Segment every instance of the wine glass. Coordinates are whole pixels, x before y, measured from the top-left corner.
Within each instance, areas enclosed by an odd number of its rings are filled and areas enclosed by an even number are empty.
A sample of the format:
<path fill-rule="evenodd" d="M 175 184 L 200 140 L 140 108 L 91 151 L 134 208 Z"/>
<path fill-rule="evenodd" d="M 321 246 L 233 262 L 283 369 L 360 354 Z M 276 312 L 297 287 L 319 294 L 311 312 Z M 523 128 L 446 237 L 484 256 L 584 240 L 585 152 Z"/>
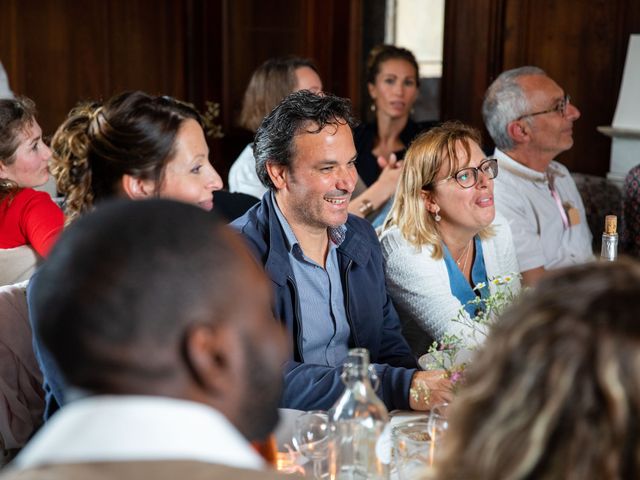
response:
<path fill-rule="evenodd" d="M 392 439 L 394 458 L 394 465 L 396 476 L 399 480 L 406 480 L 418 478 L 426 478 L 433 464 L 431 452 L 432 446 L 431 437 L 429 433 L 430 424 L 427 418 L 423 418 L 400 423 L 394 426 L 391 433 Z M 394 478 L 393 473 L 391 478 Z"/>
<path fill-rule="evenodd" d="M 292 440 L 295 447 L 300 453 L 313 462 L 313 470 L 314 478 L 318 479 L 322 479 L 322 461 L 328 456 L 330 431 L 329 420 L 328 414 L 323 411 L 313 410 L 302 414 L 295 420 L 295 430 Z"/>
<path fill-rule="evenodd" d="M 449 406 L 446 402 L 433 407 L 430 412 L 428 419 L 429 428 L 428 429 L 431 440 L 431 450 L 430 448 L 431 464 L 435 460 L 437 449 L 441 441 L 442 437 L 448 429 L 448 419 L 447 417 Z"/>

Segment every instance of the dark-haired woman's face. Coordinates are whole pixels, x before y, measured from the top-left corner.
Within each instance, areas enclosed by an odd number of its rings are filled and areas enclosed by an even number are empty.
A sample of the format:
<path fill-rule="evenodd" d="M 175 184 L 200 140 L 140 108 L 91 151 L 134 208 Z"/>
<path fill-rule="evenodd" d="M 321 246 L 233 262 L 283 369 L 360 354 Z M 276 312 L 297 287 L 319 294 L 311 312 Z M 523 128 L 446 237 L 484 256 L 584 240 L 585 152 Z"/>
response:
<path fill-rule="evenodd" d="M 4 178 L 15 182 L 19 187 L 30 188 L 40 186 L 46 183 L 49 177 L 49 172 L 48 165 L 51 158 L 51 150 L 44 143 L 42 139 L 42 130 L 34 119 L 30 124 L 26 125 L 25 128 L 18 132 L 19 140 L 19 144 L 15 154 L 15 161 L 10 165 L 5 165 L 0 161 L 0 178 Z"/>
<path fill-rule="evenodd" d="M 213 206 L 213 192 L 221 189 L 223 185 L 221 178 L 209 162 L 209 150 L 201 127 L 194 119 L 187 119 L 182 124 L 176 137 L 175 152 L 174 158 L 167 165 L 164 175 L 164 180 L 159 190 L 160 197 L 173 199 L 197 205 L 206 210 L 211 210 Z"/>
<path fill-rule="evenodd" d="M 385 115 L 391 118 L 396 118 L 408 116 L 417 98 L 418 93 L 417 74 L 413 65 L 407 61 L 402 59 L 389 59 L 380 64 L 380 69 L 375 78 L 375 84 L 368 84 L 369 93 L 375 104 L 377 115 Z"/>

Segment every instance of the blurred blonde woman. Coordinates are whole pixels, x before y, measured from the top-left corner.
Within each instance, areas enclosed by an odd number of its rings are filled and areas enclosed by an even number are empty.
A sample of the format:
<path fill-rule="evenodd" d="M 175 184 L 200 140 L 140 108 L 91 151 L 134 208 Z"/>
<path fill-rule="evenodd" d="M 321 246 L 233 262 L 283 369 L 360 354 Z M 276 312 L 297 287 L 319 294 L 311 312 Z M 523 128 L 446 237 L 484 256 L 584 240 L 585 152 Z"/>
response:
<path fill-rule="evenodd" d="M 321 92 L 323 87 L 316 67 L 311 60 L 291 55 L 268 59 L 254 71 L 245 92 L 240 118 L 240 125 L 250 131 L 255 133 L 265 117 L 290 93 L 301 90 L 307 90 L 317 93 Z M 260 199 L 268 189 L 262 184 L 256 172 L 256 164 L 253 152 L 253 143 L 249 143 L 231 166 L 228 179 L 230 191 L 247 194 Z"/>
<path fill-rule="evenodd" d="M 438 480 L 616 480 L 640 478 L 640 437 L 637 432 L 640 415 L 640 322 L 640 265 L 622 259 L 617 262 L 592 263 L 552 273 L 526 294 L 520 303 L 501 317 L 466 376 L 466 381 L 450 410 L 450 422 L 441 457 L 436 462 Z"/>
<path fill-rule="evenodd" d="M 434 128 L 418 137 L 408 149 L 393 206 L 384 224 L 381 238 L 388 288 L 403 324 L 403 332 L 416 354 L 424 354 L 433 340 L 440 342 L 446 333 L 467 337 L 470 342 L 481 341 L 483 337 L 466 325 L 453 321 L 461 310 L 466 317 L 474 317 L 477 308 L 484 308 L 483 302 L 476 306 L 469 303 L 477 298 L 484 299 L 499 289 L 508 288 L 515 292 L 521 287 L 517 277 L 506 285 L 496 285 L 491 279 L 519 272 L 509 226 L 504 219 L 496 217 L 493 201 L 493 179 L 498 175 L 498 165 L 495 159 L 485 157 L 480 147 L 480 135 L 475 129 L 456 122 L 450 122 Z"/>

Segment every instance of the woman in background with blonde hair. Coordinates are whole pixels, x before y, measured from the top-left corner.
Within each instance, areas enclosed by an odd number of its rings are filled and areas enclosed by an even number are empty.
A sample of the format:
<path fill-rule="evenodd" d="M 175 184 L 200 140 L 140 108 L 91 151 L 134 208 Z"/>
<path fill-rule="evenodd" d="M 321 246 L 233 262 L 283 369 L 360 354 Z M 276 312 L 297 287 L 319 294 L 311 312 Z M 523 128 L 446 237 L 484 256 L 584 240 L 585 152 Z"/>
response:
<path fill-rule="evenodd" d="M 556 271 L 545 278 L 515 306 L 500 318 L 466 375 L 466 381 L 452 405 L 449 416 L 449 430 L 443 440 L 442 453 L 436 461 L 436 479 L 442 480 L 616 480 L 640 478 L 640 436 L 637 431 L 640 414 L 640 322 L 640 265 L 627 259 L 578 266 Z"/>
<path fill-rule="evenodd" d="M 460 123 L 450 122 L 434 128 L 418 137 L 407 151 L 396 195 L 390 212 L 384 223 L 381 239 L 388 288 L 403 324 L 403 332 L 416 354 L 424 354 L 433 340 L 441 343 L 446 333 L 467 337 L 470 342 L 482 341 L 471 327 L 454 321 L 460 312 L 468 318 L 474 316 L 477 308 L 483 308 L 483 304 L 477 305 L 470 303 L 476 298 L 482 299 L 501 289 L 519 290 L 519 280 L 515 277 L 509 285 L 500 285 L 492 281 L 495 277 L 518 273 L 518 267 L 510 230 L 506 220 L 496 217 L 493 201 L 493 180 L 499 172 L 496 159 L 486 158 L 481 150 L 479 132 Z"/>
<path fill-rule="evenodd" d="M 254 71 L 245 92 L 239 123 L 244 128 L 255 133 L 265 117 L 290 93 L 300 90 L 308 90 L 314 93 L 320 93 L 323 87 L 316 66 L 308 59 L 291 55 L 268 59 Z M 253 143 L 247 145 L 235 161 L 230 170 L 228 179 L 230 191 L 247 194 L 259 199 L 267 190 L 258 177 L 256 171 L 256 164 L 253 152 Z"/>

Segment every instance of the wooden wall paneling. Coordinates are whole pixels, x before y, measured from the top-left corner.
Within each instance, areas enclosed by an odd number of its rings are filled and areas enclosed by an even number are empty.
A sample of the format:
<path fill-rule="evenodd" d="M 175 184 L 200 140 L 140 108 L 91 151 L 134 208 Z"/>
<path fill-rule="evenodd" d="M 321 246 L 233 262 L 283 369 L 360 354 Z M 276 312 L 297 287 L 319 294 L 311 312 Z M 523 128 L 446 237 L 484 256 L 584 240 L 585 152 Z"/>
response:
<path fill-rule="evenodd" d="M 359 100 L 357 112 L 362 121 L 372 121 L 374 116 L 370 109 L 370 99 L 367 88 L 366 67 L 369 52 L 374 46 L 384 43 L 385 37 L 386 13 L 386 0 L 362 0 L 362 4 L 360 8 L 361 12 L 357 20 L 360 26 L 359 44 L 357 48 L 359 52 L 358 66 L 358 75 L 360 79 L 357 96 Z M 355 95 L 350 98 L 354 99 Z"/>
<path fill-rule="evenodd" d="M 620 11 L 624 6 L 624 1 L 591 0 L 580 2 L 558 2 L 551 0 L 512 0 L 507 3 L 506 30 L 504 49 L 504 70 L 531 63 L 542 68 L 572 97 L 573 102 L 581 111 L 582 117 L 574 123 L 574 147 L 557 158 L 574 171 L 602 175 L 606 173 L 609 162 L 610 140 L 596 131 L 596 126 L 610 124 L 614 112 L 619 83 L 620 68 L 618 58 L 619 32 L 624 29 L 620 22 Z"/>
<path fill-rule="evenodd" d="M 113 0 L 109 2 L 108 21 L 110 38 L 108 56 L 109 67 L 113 83 L 110 90 L 114 93 L 126 90 L 140 89 L 152 94 L 169 95 L 185 99 L 186 90 L 186 66 L 185 62 L 186 46 L 185 18 L 186 4 L 181 2 L 148 0 L 129 0 L 125 2 Z"/>
<path fill-rule="evenodd" d="M 14 92 L 32 97 L 38 105 L 41 123 L 45 132 L 52 133 L 74 105 L 83 100 L 105 99 L 122 90 L 139 89 L 154 93 L 170 94 L 182 98 L 186 92 L 184 53 L 185 45 L 184 8 L 181 2 L 145 0 L 92 2 L 87 4 L 73 0 L 46 0 L 23 2 L 3 0 L 0 4 L 0 16 L 3 27 L 8 27 L 3 36 L 2 56 L 8 55 L 7 67 Z M 7 37 L 8 46 L 3 45 Z"/>
<path fill-rule="evenodd" d="M 347 82 L 345 95 L 352 100 L 354 112 L 357 116 L 362 109 L 362 99 L 361 92 L 363 66 L 361 63 L 363 43 L 363 27 L 362 22 L 363 6 L 362 1 L 351 0 L 350 5 L 348 32 L 348 43 L 349 55 L 345 60 L 347 64 L 345 71 L 347 78 Z"/>
<path fill-rule="evenodd" d="M 306 55 L 314 59 L 318 65 L 324 84 L 324 89 L 328 92 L 352 99 L 356 113 L 360 103 L 360 53 L 362 46 L 362 0 L 353 0 L 346 2 L 339 0 L 308 0 L 306 15 Z"/>
<path fill-rule="evenodd" d="M 226 55 L 223 74 L 224 84 L 225 105 L 231 106 L 223 112 L 225 124 L 234 124 L 241 108 L 241 100 L 252 71 L 265 60 L 271 57 L 292 53 L 305 55 L 305 41 L 303 28 L 305 24 L 305 3 L 294 0 L 275 0 L 268 2 L 261 2 L 250 0 L 226 0 L 225 7 L 229 13 L 225 21 L 226 36 L 224 43 Z"/>
<path fill-rule="evenodd" d="M 225 14 L 222 0 L 186 0 L 185 5 L 186 26 L 185 37 L 185 49 L 186 91 L 185 98 L 203 112 L 206 108 L 205 102 L 209 101 L 221 104 L 223 96 L 223 80 L 222 75 L 223 63 L 223 30 Z M 217 139 L 207 138 L 210 149 L 209 159 L 218 172 L 226 176 L 227 165 L 223 161 L 223 151 L 224 139 Z M 222 125 L 222 118 L 217 118 L 215 124 Z"/>
<path fill-rule="evenodd" d="M 237 127 L 236 122 L 245 88 L 253 70 L 268 57 L 291 53 L 315 59 L 328 91 L 357 99 L 359 74 L 361 0 L 272 0 L 268 2 L 253 0 L 107 0 L 87 3 L 74 0 L 0 0 L 0 57 L 6 66 L 12 87 L 16 92 L 32 96 L 39 106 L 44 130 L 51 134 L 74 105 L 80 100 L 105 99 L 124 90 L 140 89 L 154 94 L 166 94 L 190 101 L 203 110 L 205 100 L 220 102 L 224 140 L 210 142 L 216 166 L 225 177 L 227 168 L 247 142 L 251 140 L 251 134 Z"/>
<path fill-rule="evenodd" d="M 339 22 L 341 19 L 335 14 L 336 2 L 332 0 L 306 0 L 304 14 L 304 30 L 303 34 L 304 42 L 303 48 L 304 56 L 312 58 L 319 69 L 324 88 L 327 92 L 336 93 L 336 89 L 340 86 L 336 75 L 338 68 L 333 57 L 335 44 L 334 32 L 337 30 L 333 22 L 327 20 L 332 19 Z"/>
<path fill-rule="evenodd" d="M 100 56 L 95 52 L 100 52 L 106 42 L 106 26 L 102 21 L 105 7 L 101 4 L 89 9 L 77 8 L 77 3 L 72 0 L 49 0 L 45 2 L 38 2 L 37 8 L 27 2 L 19 4 L 15 27 L 16 29 L 19 55 L 17 60 L 18 82 L 12 86 L 16 92 L 29 96 L 35 100 L 40 114 L 39 119 L 44 132 L 51 134 L 66 116 L 68 112 L 80 99 L 93 98 L 106 87 L 108 77 L 104 72 Z"/>
<path fill-rule="evenodd" d="M 441 120 L 459 120 L 470 124 L 478 128 L 483 128 L 481 113 L 482 98 L 490 80 L 501 67 L 501 62 L 498 53 L 500 49 L 502 32 L 500 27 L 504 0 L 475 0 L 471 2 L 464 0 L 446 0 L 445 5 L 445 18 L 443 54 L 443 71 L 441 91 Z"/>
<path fill-rule="evenodd" d="M 221 116 L 225 137 L 222 141 L 220 172 L 225 179 L 229 168 L 239 153 L 252 138 L 252 133 L 238 127 L 237 122 L 241 107 L 243 95 L 253 70 L 268 58 L 288 54 L 306 55 L 306 45 L 304 33 L 307 3 L 294 0 L 275 0 L 268 2 L 249 0 L 223 0 L 223 62 L 221 68 L 222 83 Z"/>
<path fill-rule="evenodd" d="M 18 72 L 18 55 L 17 10 L 18 0 L 0 0 L 0 61 L 2 61 L 8 76 L 9 82 L 12 88 L 18 84 L 19 77 Z"/>

